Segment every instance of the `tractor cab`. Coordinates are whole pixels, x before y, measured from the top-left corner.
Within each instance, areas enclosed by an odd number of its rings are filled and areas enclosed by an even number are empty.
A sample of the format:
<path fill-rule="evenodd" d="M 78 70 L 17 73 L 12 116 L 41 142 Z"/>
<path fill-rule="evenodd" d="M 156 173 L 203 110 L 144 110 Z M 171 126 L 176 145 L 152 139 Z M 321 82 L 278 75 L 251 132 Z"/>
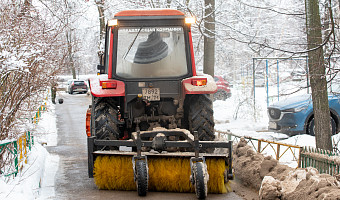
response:
<path fill-rule="evenodd" d="M 105 71 L 109 77 L 120 80 L 147 79 L 182 79 L 188 77 L 193 76 L 195 72 L 193 60 L 191 58 L 193 57 L 192 46 L 190 42 L 191 35 L 190 28 L 191 23 L 194 22 L 193 18 L 186 18 L 182 12 L 174 10 L 166 10 L 166 15 L 158 10 L 154 10 L 148 11 L 146 16 L 146 11 L 137 10 L 118 12 L 113 19 L 108 22 L 106 38 L 106 52 L 104 61 Z"/>

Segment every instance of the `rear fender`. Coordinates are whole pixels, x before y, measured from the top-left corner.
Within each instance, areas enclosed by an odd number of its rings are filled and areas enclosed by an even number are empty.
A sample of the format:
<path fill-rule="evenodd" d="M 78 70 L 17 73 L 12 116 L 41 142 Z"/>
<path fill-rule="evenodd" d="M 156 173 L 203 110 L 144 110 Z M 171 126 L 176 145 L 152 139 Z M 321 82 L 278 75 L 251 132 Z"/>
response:
<path fill-rule="evenodd" d="M 217 90 L 217 86 L 214 80 L 211 75 L 203 74 L 205 75 L 200 75 L 191 77 L 183 80 L 182 82 L 183 90 L 183 94 L 212 94 L 216 92 Z M 200 86 L 196 86 L 192 84 L 192 81 L 198 78 L 206 78 L 207 80 L 207 81 L 206 85 Z"/>
<path fill-rule="evenodd" d="M 117 80 L 112 79 L 108 79 L 108 76 L 106 75 L 99 75 L 95 78 L 93 78 L 89 80 L 89 84 L 92 96 L 97 97 L 110 97 L 125 96 L 125 86 L 124 82 Z M 116 83 L 116 88 L 104 89 L 102 87 L 102 83 L 105 82 Z"/>

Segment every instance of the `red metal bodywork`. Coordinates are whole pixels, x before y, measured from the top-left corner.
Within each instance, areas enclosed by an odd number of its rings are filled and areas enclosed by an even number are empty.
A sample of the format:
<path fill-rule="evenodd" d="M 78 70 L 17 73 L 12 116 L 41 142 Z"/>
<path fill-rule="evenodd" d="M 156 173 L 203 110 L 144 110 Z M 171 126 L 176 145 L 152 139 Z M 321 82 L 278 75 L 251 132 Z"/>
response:
<path fill-rule="evenodd" d="M 88 108 L 86 114 L 86 133 L 89 138 L 91 135 L 91 108 Z"/>
<path fill-rule="evenodd" d="M 110 97 L 125 96 L 125 86 L 124 82 L 118 80 L 108 79 L 107 75 L 101 75 L 97 78 L 90 79 L 90 87 L 92 95 L 96 97 Z M 116 89 L 103 89 L 101 83 L 104 81 L 114 81 L 118 84 L 117 85 Z"/>
<path fill-rule="evenodd" d="M 120 16 L 173 16 L 177 15 L 184 16 L 184 13 L 180 11 L 176 10 L 166 9 L 158 9 L 156 10 L 128 10 L 119 12 L 115 14 L 115 17 Z"/>
<path fill-rule="evenodd" d="M 184 95 L 189 94 L 212 94 L 216 92 L 217 90 L 217 88 L 215 82 L 211 79 L 207 79 L 207 85 L 203 86 L 196 86 L 192 85 L 193 80 L 198 79 L 204 78 L 207 76 L 195 76 L 183 80 L 182 83 L 182 92 Z"/>

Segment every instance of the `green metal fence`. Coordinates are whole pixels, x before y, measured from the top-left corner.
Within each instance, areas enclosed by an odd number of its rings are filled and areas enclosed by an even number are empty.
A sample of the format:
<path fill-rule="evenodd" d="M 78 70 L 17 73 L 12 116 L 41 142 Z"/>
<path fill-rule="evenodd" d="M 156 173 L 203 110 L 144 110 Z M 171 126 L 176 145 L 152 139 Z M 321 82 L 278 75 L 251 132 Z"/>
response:
<path fill-rule="evenodd" d="M 19 170 L 23 167 L 24 163 L 27 163 L 27 157 L 28 151 L 30 151 L 34 142 L 33 137 L 29 131 L 28 131 L 22 135 L 16 140 L 11 140 L 0 143 L 0 176 L 8 177 L 13 175 L 16 176 L 19 172 Z"/>
<path fill-rule="evenodd" d="M 309 147 L 303 147 L 303 149 L 301 152 L 301 167 L 304 168 L 308 167 L 312 167 L 316 168 L 319 172 L 320 173 L 324 173 L 332 175 L 336 175 L 340 173 L 340 155 L 326 150 Z"/>
<path fill-rule="evenodd" d="M 14 139 L 10 140 L 0 141 L 0 176 L 6 177 L 6 178 L 17 175 L 25 163 L 27 163 L 27 158 L 28 152 L 32 149 L 32 145 L 34 145 L 34 139 L 30 131 L 27 132 L 21 135 L 18 139 Z M 39 107 L 37 111 L 32 118 L 32 123 L 37 124 L 40 119 L 42 111 L 46 111 L 46 102 Z M 47 96 L 46 99 L 47 101 Z"/>
<path fill-rule="evenodd" d="M 29 130 L 27 132 L 21 135 L 18 139 L 14 139 L 10 140 L 0 141 L 0 175 L 7 178 L 12 176 L 16 176 L 20 171 L 25 163 L 27 163 L 27 157 L 29 150 L 30 152 L 34 143 L 34 138 Z M 42 112 L 47 110 L 46 107 L 46 102 L 48 101 L 49 89 L 42 105 L 38 107 L 37 111 L 31 119 L 33 124 L 38 124 L 41 116 Z"/>

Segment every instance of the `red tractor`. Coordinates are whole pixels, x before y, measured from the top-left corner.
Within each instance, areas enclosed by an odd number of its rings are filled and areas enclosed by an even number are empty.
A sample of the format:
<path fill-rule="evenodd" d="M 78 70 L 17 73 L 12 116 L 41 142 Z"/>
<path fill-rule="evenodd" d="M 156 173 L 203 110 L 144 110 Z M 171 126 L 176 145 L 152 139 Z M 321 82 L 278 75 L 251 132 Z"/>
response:
<path fill-rule="evenodd" d="M 132 10 L 122 11 L 116 14 L 113 19 L 108 21 L 106 28 L 105 49 L 102 64 L 97 66 L 101 75 L 94 79 L 89 80 L 92 97 L 92 104 L 87 114 L 87 126 L 89 161 L 89 176 L 94 178 L 99 189 L 137 190 L 139 195 L 144 196 L 148 190 L 184 192 L 196 191 L 197 198 L 205 198 L 208 192 L 221 193 L 225 192 L 225 183 L 232 178 L 231 160 L 231 142 L 221 141 L 215 141 L 213 113 L 211 95 L 217 91 L 217 87 L 212 77 L 208 75 L 197 76 L 195 66 L 191 32 L 191 25 L 195 18 L 186 18 L 183 12 L 167 9 L 165 10 Z M 168 186 L 175 183 L 165 183 L 161 181 L 178 181 L 178 178 L 193 184 L 184 184 L 175 188 Z M 221 154 L 212 153 L 215 148 L 227 148 L 229 153 Z M 185 167 L 189 173 L 180 175 L 174 180 L 174 173 L 183 173 Z M 214 167 L 222 167 L 220 172 L 215 172 Z M 160 169 L 159 165 L 165 165 L 164 169 Z M 212 179 L 216 179 L 218 183 L 213 183 Z M 207 183 L 210 179 L 211 186 Z"/>

